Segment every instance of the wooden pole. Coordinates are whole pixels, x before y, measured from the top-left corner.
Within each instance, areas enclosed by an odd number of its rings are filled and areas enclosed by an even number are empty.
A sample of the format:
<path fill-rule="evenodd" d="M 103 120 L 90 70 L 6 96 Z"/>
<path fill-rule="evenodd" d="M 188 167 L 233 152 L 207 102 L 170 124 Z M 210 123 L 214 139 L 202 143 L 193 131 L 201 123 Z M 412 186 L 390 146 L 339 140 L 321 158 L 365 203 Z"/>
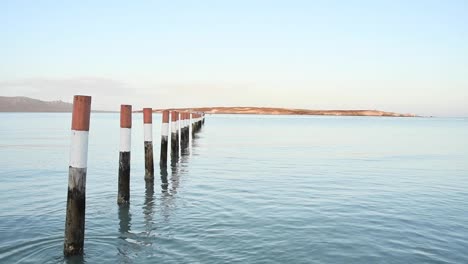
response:
<path fill-rule="evenodd" d="M 143 110 L 144 132 L 144 138 L 145 160 L 145 180 L 154 180 L 154 169 L 153 150 L 152 127 L 152 109 L 150 108 L 144 108 Z"/>
<path fill-rule="evenodd" d="M 200 129 L 201 124 L 200 121 L 200 114 L 198 113 L 197 113 L 196 117 L 197 115 L 196 122 L 196 131 L 197 133 Z"/>
<path fill-rule="evenodd" d="M 89 128 L 90 120 L 91 100 L 91 96 L 84 96 L 74 95 L 71 131 L 72 129 L 69 167 L 68 190 L 65 228 L 64 251 L 64 256 L 70 256 L 83 254 L 85 223 L 85 210 L 87 161 Z"/>
<path fill-rule="evenodd" d="M 161 139 L 160 160 L 160 167 L 163 168 L 167 167 L 167 162 L 168 146 L 169 126 L 169 111 L 166 110 L 162 112 L 162 120 L 161 135 Z"/>
<path fill-rule="evenodd" d="M 182 144 L 183 148 L 181 148 L 185 151 L 188 146 L 188 139 L 189 141 L 188 134 L 188 116 L 186 112 L 184 112 L 183 114 L 182 112 L 183 119 L 182 124 L 183 122 L 182 132 L 183 138 L 182 142 L 184 143 Z"/>
<path fill-rule="evenodd" d="M 117 200 L 118 204 L 125 204 L 129 203 L 130 197 L 130 161 L 131 139 L 132 112 L 132 105 L 121 105 L 120 120 L 120 144 L 119 167 L 118 190 L 118 196 Z"/>
<path fill-rule="evenodd" d="M 179 120 L 178 122 L 179 117 L 179 113 L 176 111 L 172 111 L 171 114 L 171 154 L 172 158 L 177 158 L 179 155 Z"/>

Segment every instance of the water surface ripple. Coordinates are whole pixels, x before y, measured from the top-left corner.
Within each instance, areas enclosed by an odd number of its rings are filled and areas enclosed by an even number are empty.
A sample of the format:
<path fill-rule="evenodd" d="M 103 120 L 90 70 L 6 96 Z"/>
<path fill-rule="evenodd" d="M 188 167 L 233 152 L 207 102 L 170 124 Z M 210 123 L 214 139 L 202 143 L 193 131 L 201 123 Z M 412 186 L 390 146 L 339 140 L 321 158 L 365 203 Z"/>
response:
<path fill-rule="evenodd" d="M 126 207 L 116 206 L 117 187 L 119 132 L 119 114 L 92 114 L 88 163 L 85 256 L 64 259 L 62 254 L 68 171 L 68 159 L 71 114 L 35 114 L 1 114 L 0 145 L 0 263 L 333 263 L 468 263 L 468 127 L 468 119 L 432 118 L 314 117 L 282 116 L 208 116 L 206 125 L 193 141 L 190 152 L 164 170 L 157 169 L 154 183 L 145 183 L 142 117 L 135 114 L 132 134 L 131 203 Z M 155 156 L 159 157 L 160 123 L 154 122 Z M 161 120 L 160 115 L 155 115 L 154 120 Z"/>

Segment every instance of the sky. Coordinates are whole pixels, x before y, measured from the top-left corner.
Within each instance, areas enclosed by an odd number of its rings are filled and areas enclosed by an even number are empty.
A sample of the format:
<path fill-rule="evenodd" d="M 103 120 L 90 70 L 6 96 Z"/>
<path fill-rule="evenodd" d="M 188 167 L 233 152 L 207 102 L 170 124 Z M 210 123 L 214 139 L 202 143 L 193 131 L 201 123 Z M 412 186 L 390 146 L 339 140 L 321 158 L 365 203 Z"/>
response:
<path fill-rule="evenodd" d="M 325 0 L 321 1 L 305 0 L 246 0 L 94 1 L 0 0 L 0 96 L 27 96 L 44 100 L 61 100 L 71 102 L 74 94 L 84 94 L 93 96 L 92 108 L 98 110 L 118 110 L 121 104 L 132 104 L 136 110 L 145 107 L 160 108 L 210 106 L 257 106 L 320 109 L 370 109 L 438 116 L 468 116 L 468 0 Z"/>

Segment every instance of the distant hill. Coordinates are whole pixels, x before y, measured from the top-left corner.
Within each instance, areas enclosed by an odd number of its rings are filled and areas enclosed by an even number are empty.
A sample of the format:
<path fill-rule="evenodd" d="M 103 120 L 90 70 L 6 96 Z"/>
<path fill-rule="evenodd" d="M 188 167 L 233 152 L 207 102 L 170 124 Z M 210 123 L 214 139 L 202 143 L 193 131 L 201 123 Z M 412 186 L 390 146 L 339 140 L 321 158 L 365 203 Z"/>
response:
<path fill-rule="evenodd" d="M 26 97 L 10 97 L 0 96 L 0 112 L 71 112 L 73 104 L 61 101 L 43 101 Z"/>
<path fill-rule="evenodd" d="M 0 112 L 72 112 L 73 104 L 65 102 L 59 100 L 55 101 L 44 101 L 27 97 L 18 96 L 16 97 L 10 97 L 0 96 Z M 92 112 L 108 113 L 112 113 L 117 111 L 110 111 L 92 110 Z"/>
<path fill-rule="evenodd" d="M 168 109 L 171 110 L 190 111 L 199 112 L 203 112 L 209 114 L 260 114 L 283 115 L 316 115 L 339 116 L 377 116 L 400 117 L 417 117 L 413 114 L 402 114 L 398 113 L 381 111 L 377 110 L 318 110 L 302 109 L 280 108 L 254 107 L 201 107 L 199 108 L 188 108 Z M 160 112 L 164 109 L 158 109 L 153 112 Z"/>

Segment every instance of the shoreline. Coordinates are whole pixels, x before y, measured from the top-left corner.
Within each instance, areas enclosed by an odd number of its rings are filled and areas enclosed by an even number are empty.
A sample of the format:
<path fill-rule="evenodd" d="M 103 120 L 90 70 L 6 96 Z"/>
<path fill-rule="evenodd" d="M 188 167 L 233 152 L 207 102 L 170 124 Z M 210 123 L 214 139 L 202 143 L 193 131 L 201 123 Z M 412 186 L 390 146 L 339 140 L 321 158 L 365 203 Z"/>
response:
<path fill-rule="evenodd" d="M 258 115 L 302 115 L 325 116 L 362 116 L 385 117 L 422 117 L 414 114 L 405 114 L 376 110 L 317 110 L 303 109 L 281 108 L 259 107 L 197 107 L 195 108 L 181 108 L 159 109 L 153 109 L 153 113 L 159 113 L 165 110 L 203 112 L 206 114 L 235 114 Z M 134 111 L 138 113 L 142 111 Z"/>

